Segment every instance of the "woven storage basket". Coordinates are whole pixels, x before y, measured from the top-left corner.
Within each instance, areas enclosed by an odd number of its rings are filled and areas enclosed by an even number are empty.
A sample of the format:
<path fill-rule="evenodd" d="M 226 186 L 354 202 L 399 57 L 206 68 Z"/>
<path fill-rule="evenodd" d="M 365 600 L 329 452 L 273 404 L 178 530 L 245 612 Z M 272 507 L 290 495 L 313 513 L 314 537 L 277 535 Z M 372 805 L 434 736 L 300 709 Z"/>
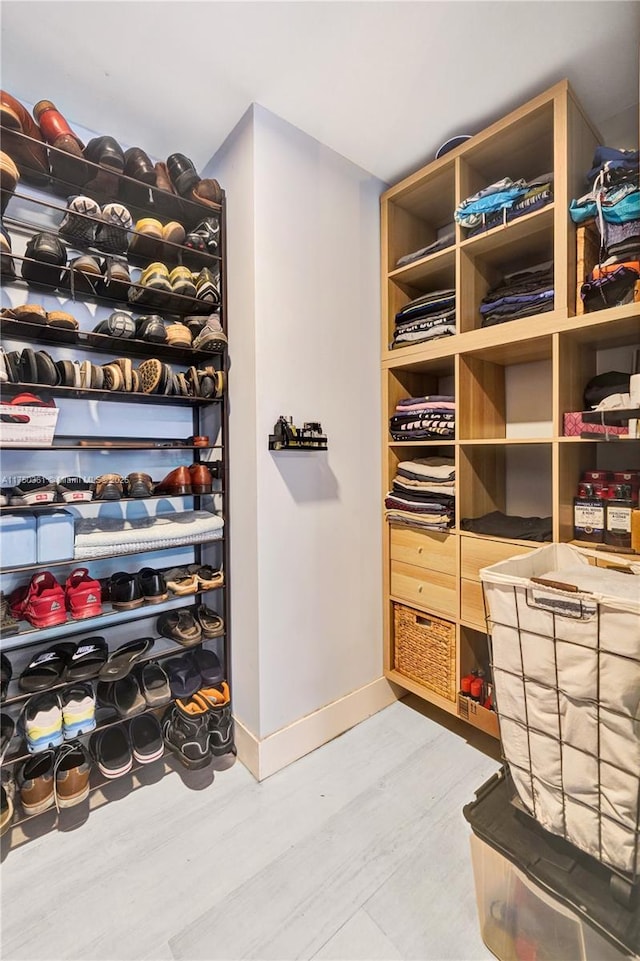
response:
<path fill-rule="evenodd" d="M 456 700 L 456 654 L 455 625 L 432 615 L 428 615 L 399 604 L 394 604 L 394 667 L 400 673 L 420 683 L 433 692 L 452 702 Z"/>

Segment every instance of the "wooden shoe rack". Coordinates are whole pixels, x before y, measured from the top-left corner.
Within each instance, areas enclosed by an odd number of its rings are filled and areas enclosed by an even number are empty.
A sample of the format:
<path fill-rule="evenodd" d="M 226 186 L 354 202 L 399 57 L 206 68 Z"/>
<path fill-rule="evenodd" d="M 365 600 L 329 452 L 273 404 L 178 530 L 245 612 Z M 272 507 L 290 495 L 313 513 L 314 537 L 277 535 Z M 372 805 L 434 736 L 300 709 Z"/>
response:
<path fill-rule="evenodd" d="M 165 602 L 117 612 L 105 601 L 100 615 L 51 627 L 40 630 L 20 620 L 20 631 L 2 638 L 2 651 L 12 662 L 13 676 L 1 711 L 17 718 L 30 696 L 18 688 L 18 677 L 33 655 L 59 641 L 103 634 L 112 650 L 131 638 L 155 635 L 155 645 L 142 661 L 162 661 L 187 650 L 177 642 L 158 636 L 154 624 L 161 613 L 203 601 L 224 617 L 225 635 L 202 643 L 214 649 L 224 664 L 226 679 L 230 680 L 229 538 L 228 359 L 226 350 L 207 351 L 92 333 L 97 321 L 118 307 L 136 315 L 164 312 L 162 307 L 127 303 L 126 299 L 83 293 L 72 297 L 71 291 L 29 287 L 21 277 L 20 242 L 41 230 L 56 234 L 68 196 L 86 193 L 102 204 L 117 198 L 52 179 L 49 188 L 31 188 L 22 180 L 10 197 L 3 196 L 3 223 L 11 235 L 17 278 L 3 277 L 3 306 L 37 302 L 78 316 L 80 330 L 70 330 L 14 319 L 0 320 L 2 343 L 6 350 L 45 347 L 57 359 L 78 359 L 103 364 L 116 357 L 156 358 L 181 371 L 205 363 L 224 373 L 226 385 L 222 397 L 212 398 L 31 385 L 5 384 L 0 389 L 0 402 L 26 390 L 55 398 L 68 427 L 88 433 L 56 433 L 52 446 L 31 447 L 1 446 L 3 487 L 9 487 L 13 478 L 46 473 L 51 462 L 51 475 L 91 475 L 120 469 L 118 457 L 132 470 L 145 470 L 145 458 L 153 457 L 153 480 L 158 481 L 179 463 L 204 462 L 213 468 L 212 494 L 121 498 L 122 516 L 144 504 L 148 513 L 186 510 L 211 509 L 224 519 L 223 536 L 207 542 L 108 555 L 95 559 L 23 565 L 13 564 L 10 544 L 0 544 L 0 585 L 6 596 L 17 586 L 28 583 L 33 572 L 50 568 L 61 584 L 75 567 L 87 566 L 91 575 L 104 578 L 119 570 L 135 571 L 144 566 L 171 567 L 206 563 L 225 572 L 222 586 L 184 596 L 171 594 Z M 125 187 L 136 190 L 136 204 L 121 200 L 136 221 L 143 216 L 181 222 L 187 231 L 208 217 L 217 217 L 221 225 L 217 254 L 198 252 L 198 265 L 219 268 L 221 301 L 218 315 L 225 332 L 228 328 L 226 288 L 226 199 L 215 207 L 174 196 L 113 173 L 120 195 Z M 94 766 L 89 800 L 75 810 L 24 816 L 16 790 L 13 823 L 1 842 L 10 848 L 70 817 L 103 804 L 113 795 L 108 782 Z M 91 501 L 26 507 L 1 506 L 0 519 L 7 514 L 39 513 L 54 506 L 80 517 L 93 516 L 106 502 Z M 172 296 L 169 316 L 208 315 L 213 309 L 192 298 Z M 3 769 L 15 773 L 28 756 L 23 738 L 17 730 L 3 761 Z M 140 256 L 106 254 L 93 247 L 82 248 L 60 237 L 74 256 L 85 253 L 114 258 L 140 268 Z M 118 780 L 120 795 L 148 780 L 135 763 L 131 773 Z M 98 708 L 96 731 L 123 721 L 107 708 Z M 171 243 L 172 264 L 193 263 L 193 251 Z M 155 772 L 174 770 L 181 764 L 170 756 L 153 764 Z M 193 446 L 193 437 L 208 435 L 209 446 Z M 228 757 L 219 758 L 218 770 L 232 763 L 235 746 Z M 101 418 L 114 428 L 101 433 Z M 166 708 L 147 709 L 161 716 Z M 86 162 L 96 175 L 101 169 Z M 50 157 L 57 149 L 46 145 Z M 60 683 L 49 690 L 65 688 Z M 88 746 L 88 735 L 80 739 Z"/>
<path fill-rule="evenodd" d="M 640 440 L 616 444 L 563 435 L 563 413 L 581 410 L 584 385 L 596 372 L 617 367 L 614 353 L 640 344 L 640 304 L 629 304 L 578 316 L 576 301 L 576 232 L 568 213 L 569 201 L 586 193 L 585 178 L 600 137 L 580 108 L 567 82 L 561 82 L 460 146 L 387 190 L 381 199 L 382 367 L 382 497 L 390 490 L 398 462 L 436 454 L 454 456 L 456 473 L 456 524 L 446 534 L 389 526 L 383 518 L 385 674 L 393 683 L 498 737 L 497 715 L 459 698 L 460 679 L 475 669 L 487 667 L 489 658 L 479 569 L 541 545 L 530 542 L 468 533 L 460 529 L 461 518 L 475 518 L 496 510 L 520 516 L 552 516 L 553 541 L 573 540 L 573 500 L 582 469 L 640 468 Z M 438 230 L 454 221 L 454 209 L 465 198 L 505 176 L 530 179 L 549 171 L 554 171 L 553 201 L 537 211 L 469 238 L 457 224 L 453 245 L 398 268 L 398 259 L 436 241 Z M 552 260 L 555 294 L 553 311 L 485 328 L 480 327 L 479 305 L 485 293 L 504 275 Z M 406 605 L 428 620 L 450 624 L 454 647 L 451 683 L 430 683 L 428 674 L 406 667 L 404 635 L 396 636 L 396 605 Z M 391 441 L 388 422 L 401 398 L 433 394 L 456 394 L 456 426 L 453 441 Z M 443 288 L 456 290 L 456 334 L 391 350 L 395 314 L 417 296 Z"/>

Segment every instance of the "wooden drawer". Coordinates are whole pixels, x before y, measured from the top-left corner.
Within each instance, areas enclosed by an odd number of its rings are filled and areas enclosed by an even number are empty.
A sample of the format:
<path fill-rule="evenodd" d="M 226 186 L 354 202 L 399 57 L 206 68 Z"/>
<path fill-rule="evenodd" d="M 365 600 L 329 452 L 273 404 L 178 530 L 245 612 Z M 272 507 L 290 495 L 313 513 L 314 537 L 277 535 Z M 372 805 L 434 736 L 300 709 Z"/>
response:
<path fill-rule="evenodd" d="M 479 580 L 473 580 L 461 579 L 461 621 L 484 632 L 486 627 L 482 586 Z"/>
<path fill-rule="evenodd" d="M 413 530 L 406 528 L 396 528 L 392 527 L 390 539 L 390 556 L 392 560 L 452 575 L 456 575 L 456 535 L 435 532 L 431 533 Z"/>
<path fill-rule="evenodd" d="M 461 535 L 461 577 L 473 580 L 479 581 L 479 570 L 482 568 L 517 555 L 527 553 L 542 545 L 537 543 L 534 547 L 526 547 L 499 540 L 467 537 Z"/>
<path fill-rule="evenodd" d="M 407 601 L 429 611 L 445 614 L 451 617 L 457 617 L 457 603 L 456 578 L 452 575 L 436 571 L 427 571 L 416 566 L 396 561 L 391 561 L 391 594 L 398 599 Z"/>

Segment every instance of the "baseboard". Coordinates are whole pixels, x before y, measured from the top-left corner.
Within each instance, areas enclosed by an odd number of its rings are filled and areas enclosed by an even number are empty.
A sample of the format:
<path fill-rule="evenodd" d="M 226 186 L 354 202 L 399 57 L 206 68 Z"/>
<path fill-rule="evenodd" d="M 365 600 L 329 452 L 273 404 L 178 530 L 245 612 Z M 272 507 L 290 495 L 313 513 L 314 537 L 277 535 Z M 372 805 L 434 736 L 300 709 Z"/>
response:
<path fill-rule="evenodd" d="M 404 695 L 405 691 L 383 678 L 379 679 L 339 699 L 260 740 L 239 722 L 235 722 L 238 757 L 258 780 L 263 780 L 351 728 Z"/>

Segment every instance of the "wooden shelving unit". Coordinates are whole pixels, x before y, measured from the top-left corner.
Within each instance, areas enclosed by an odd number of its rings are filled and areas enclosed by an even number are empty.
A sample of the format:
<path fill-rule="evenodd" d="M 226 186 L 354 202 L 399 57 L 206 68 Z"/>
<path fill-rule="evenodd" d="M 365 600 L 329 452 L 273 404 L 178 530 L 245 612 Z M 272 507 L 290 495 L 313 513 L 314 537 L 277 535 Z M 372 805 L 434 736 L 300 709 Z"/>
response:
<path fill-rule="evenodd" d="M 398 602 L 455 624 L 457 679 L 489 660 L 479 569 L 540 545 L 461 531 L 460 520 L 498 510 L 514 514 L 552 516 L 554 541 L 573 539 L 573 501 L 581 470 L 595 466 L 605 468 L 640 467 L 640 440 L 614 444 L 563 436 L 563 413 L 582 409 L 582 390 L 607 350 L 640 345 L 640 304 L 576 315 L 576 232 L 568 213 L 569 200 L 585 193 L 584 177 L 600 138 L 564 80 L 435 162 L 390 188 L 381 197 L 383 478 L 383 498 L 389 490 L 399 461 L 434 454 L 454 455 L 456 470 L 456 515 L 454 527 L 446 534 L 391 527 L 383 520 L 384 673 L 391 681 L 459 717 L 458 701 L 445 699 L 396 669 L 393 606 Z M 455 206 L 474 192 L 503 177 L 532 179 L 553 170 L 553 201 L 537 211 L 472 237 L 456 224 L 454 245 L 398 268 L 398 259 L 435 241 L 439 231 L 453 221 Z M 479 305 L 487 290 L 506 274 L 552 260 L 554 271 L 554 310 L 482 329 Z M 388 421 L 400 398 L 438 392 L 456 394 L 456 432 L 454 441 L 391 442 Z M 441 288 L 456 288 L 456 335 L 391 350 L 395 314 L 413 298 Z M 538 384 L 529 397 L 518 383 Z"/>

